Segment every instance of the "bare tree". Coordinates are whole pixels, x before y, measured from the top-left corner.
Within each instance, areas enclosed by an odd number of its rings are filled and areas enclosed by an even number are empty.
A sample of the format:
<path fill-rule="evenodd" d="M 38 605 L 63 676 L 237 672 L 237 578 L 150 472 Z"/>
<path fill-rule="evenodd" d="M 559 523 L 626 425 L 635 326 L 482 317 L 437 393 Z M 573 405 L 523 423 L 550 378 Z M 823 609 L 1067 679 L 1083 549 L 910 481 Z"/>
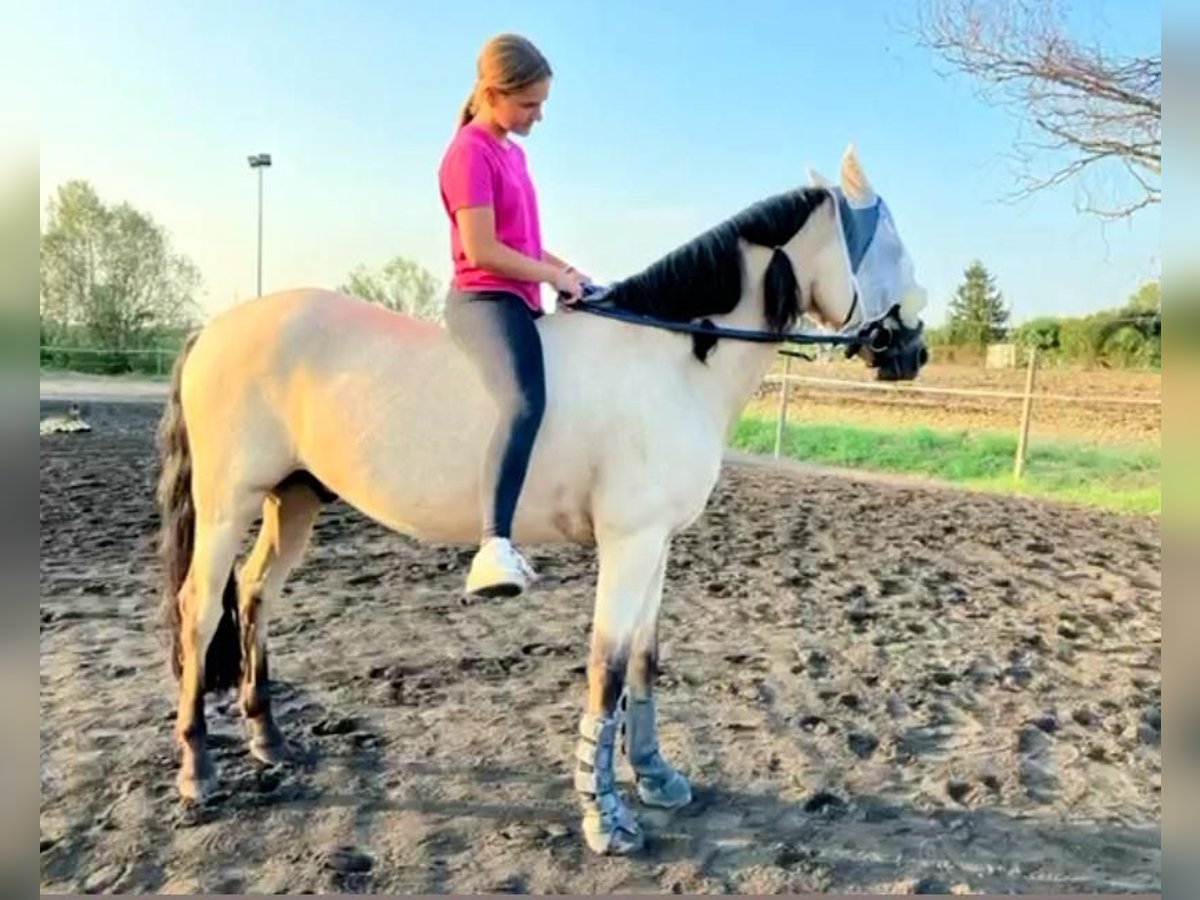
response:
<path fill-rule="evenodd" d="M 1110 171 L 1126 175 L 1119 198 L 1101 203 L 1090 197 L 1080 208 L 1105 218 L 1120 219 L 1161 201 L 1161 51 L 1143 57 L 1122 57 L 1069 37 L 1056 0 L 931 0 L 918 25 L 918 43 L 934 52 L 953 69 L 974 79 L 985 101 L 1015 108 L 1019 116 L 1034 127 L 1035 138 L 1016 141 L 1017 156 L 1023 165 L 1021 197 L 1092 172 Z M 1036 175 L 1034 162 L 1044 157 L 1053 161 L 1051 174 Z"/>

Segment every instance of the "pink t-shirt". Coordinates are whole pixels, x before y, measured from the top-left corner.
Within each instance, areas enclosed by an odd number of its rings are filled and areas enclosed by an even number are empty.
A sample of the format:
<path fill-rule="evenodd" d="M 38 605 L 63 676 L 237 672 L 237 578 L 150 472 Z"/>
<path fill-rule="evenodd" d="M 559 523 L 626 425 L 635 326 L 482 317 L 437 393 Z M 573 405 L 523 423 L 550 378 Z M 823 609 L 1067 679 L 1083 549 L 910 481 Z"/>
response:
<path fill-rule="evenodd" d="M 445 152 L 439 171 L 439 178 L 442 201 L 451 223 L 451 249 L 454 266 L 454 286 L 460 290 L 510 290 L 522 297 L 532 310 L 543 311 L 539 283 L 511 278 L 471 265 L 464 251 L 454 212 L 463 207 L 489 205 L 494 208 L 496 237 L 500 242 L 534 259 L 542 259 L 541 237 L 536 195 L 522 148 L 513 141 L 502 142 L 483 126 L 469 123 L 458 131 Z"/>

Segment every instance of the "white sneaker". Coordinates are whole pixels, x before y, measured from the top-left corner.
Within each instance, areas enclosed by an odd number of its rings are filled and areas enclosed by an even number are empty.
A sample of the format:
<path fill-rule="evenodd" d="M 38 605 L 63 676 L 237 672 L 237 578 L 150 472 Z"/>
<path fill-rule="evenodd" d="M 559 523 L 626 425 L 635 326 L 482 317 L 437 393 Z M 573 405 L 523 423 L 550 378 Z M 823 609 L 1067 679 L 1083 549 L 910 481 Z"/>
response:
<path fill-rule="evenodd" d="M 474 557 L 467 579 L 466 592 L 471 595 L 486 597 L 510 597 L 518 595 L 538 578 L 531 566 L 513 546 L 509 540 L 502 538 L 491 538 L 484 543 Z"/>

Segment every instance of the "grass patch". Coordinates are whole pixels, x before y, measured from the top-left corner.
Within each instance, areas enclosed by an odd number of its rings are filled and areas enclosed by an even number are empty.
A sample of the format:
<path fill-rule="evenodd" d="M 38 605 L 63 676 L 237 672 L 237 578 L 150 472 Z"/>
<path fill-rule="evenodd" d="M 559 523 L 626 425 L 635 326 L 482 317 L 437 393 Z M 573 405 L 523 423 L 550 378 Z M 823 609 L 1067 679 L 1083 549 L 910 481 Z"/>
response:
<path fill-rule="evenodd" d="M 1031 441 L 1026 458 L 1024 477 L 1018 484 L 1011 475 L 1017 442 L 1016 435 L 931 430 L 926 428 L 882 429 L 830 424 L 788 424 L 784 435 L 781 452 L 788 457 L 835 466 L 914 474 L 959 483 L 979 489 L 1073 501 L 1131 513 L 1159 513 L 1161 509 L 1161 452 L 1156 446 L 1110 448 L 1061 442 Z M 755 453 L 773 453 L 776 426 L 773 419 L 749 415 L 740 420 L 731 439 L 732 448 Z"/>

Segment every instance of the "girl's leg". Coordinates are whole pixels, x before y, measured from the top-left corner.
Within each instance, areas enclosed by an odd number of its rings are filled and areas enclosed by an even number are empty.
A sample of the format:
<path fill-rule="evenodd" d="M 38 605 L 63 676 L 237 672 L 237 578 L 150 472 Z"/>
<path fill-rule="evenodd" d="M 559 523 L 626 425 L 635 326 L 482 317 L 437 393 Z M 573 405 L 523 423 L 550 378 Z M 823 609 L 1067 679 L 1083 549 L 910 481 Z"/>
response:
<path fill-rule="evenodd" d="M 534 316 L 520 297 L 502 292 L 452 292 L 447 301 L 446 317 L 449 330 L 479 368 L 481 378 L 496 403 L 497 421 L 483 455 L 481 476 L 482 540 L 485 544 L 494 537 L 509 542 L 516 505 L 525 480 L 532 449 L 545 410 L 545 379 L 541 344 Z"/>

